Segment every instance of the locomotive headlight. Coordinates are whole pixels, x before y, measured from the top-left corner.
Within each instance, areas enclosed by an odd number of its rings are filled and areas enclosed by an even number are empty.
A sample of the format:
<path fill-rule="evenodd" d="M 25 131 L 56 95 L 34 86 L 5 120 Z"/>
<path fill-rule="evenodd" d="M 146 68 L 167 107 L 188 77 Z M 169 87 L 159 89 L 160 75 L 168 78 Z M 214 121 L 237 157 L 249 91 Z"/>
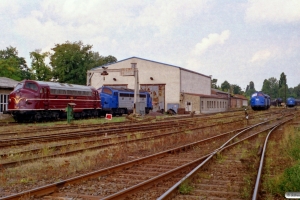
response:
<path fill-rule="evenodd" d="M 25 102 L 27 103 L 25 104 L 32 104 L 32 102 L 30 102 L 27 98 Z"/>

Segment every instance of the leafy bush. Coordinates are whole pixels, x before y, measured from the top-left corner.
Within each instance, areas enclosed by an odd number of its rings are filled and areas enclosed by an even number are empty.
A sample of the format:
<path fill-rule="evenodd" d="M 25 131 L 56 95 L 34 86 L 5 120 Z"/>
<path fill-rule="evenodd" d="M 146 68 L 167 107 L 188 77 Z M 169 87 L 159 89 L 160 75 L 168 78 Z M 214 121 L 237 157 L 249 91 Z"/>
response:
<path fill-rule="evenodd" d="M 279 192 L 282 196 L 283 195 L 287 192 L 295 192 L 300 191 L 300 162 L 297 163 L 297 164 L 291 167 L 286 169 L 281 177 L 278 186 Z"/>

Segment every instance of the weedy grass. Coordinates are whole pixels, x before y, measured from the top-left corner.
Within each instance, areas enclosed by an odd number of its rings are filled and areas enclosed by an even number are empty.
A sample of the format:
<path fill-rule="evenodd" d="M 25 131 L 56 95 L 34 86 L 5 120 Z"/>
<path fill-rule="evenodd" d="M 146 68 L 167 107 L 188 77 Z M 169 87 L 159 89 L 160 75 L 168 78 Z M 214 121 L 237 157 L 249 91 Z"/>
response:
<path fill-rule="evenodd" d="M 193 187 L 191 185 L 189 180 L 185 180 L 184 182 L 180 184 L 179 189 L 180 194 L 186 195 L 190 194 L 193 190 Z"/>
<path fill-rule="evenodd" d="M 286 133 L 280 143 L 280 144 L 271 143 L 271 147 L 270 150 L 274 150 L 278 149 L 279 153 L 286 159 L 282 163 L 277 165 L 275 169 L 270 169 L 270 165 L 274 162 L 274 159 L 269 158 L 266 162 L 266 175 L 264 176 L 265 180 L 263 184 L 263 188 L 268 192 L 268 199 L 275 199 L 272 197 L 279 196 L 277 195 L 284 197 L 286 192 L 295 192 L 300 191 L 300 130 L 291 126 L 286 129 Z M 280 170 L 280 168 L 284 168 L 284 170 Z"/>

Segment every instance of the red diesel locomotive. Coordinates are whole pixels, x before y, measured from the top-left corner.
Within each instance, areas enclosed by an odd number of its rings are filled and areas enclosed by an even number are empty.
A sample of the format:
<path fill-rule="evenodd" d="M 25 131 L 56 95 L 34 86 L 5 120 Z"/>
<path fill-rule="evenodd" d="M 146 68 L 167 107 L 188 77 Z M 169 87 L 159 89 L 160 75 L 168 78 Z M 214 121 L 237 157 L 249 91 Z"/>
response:
<path fill-rule="evenodd" d="M 72 102 L 74 118 L 96 117 L 101 115 L 101 105 L 98 92 L 96 89 L 90 86 L 86 86 L 63 83 L 28 80 L 23 80 L 22 82 L 18 83 L 9 96 L 7 113 L 12 115 L 14 119 L 18 122 L 42 121 L 55 120 L 62 118 L 66 118 L 66 114 L 65 110 L 68 104 Z"/>

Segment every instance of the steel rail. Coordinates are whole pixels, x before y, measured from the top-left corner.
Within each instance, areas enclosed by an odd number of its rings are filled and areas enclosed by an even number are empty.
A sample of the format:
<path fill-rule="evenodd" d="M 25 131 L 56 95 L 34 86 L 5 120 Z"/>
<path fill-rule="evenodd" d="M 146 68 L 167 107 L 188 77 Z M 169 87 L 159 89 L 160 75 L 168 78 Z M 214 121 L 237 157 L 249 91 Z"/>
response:
<path fill-rule="evenodd" d="M 62 125 L 50 127 L 46 127 L 30 128 L 26 131 L 19 132 L 10 132 L 0 133 L 0 136 L 7 135 L 14 135 L 26 133 L 32 133 L 32 131 L 38 131 L 36 132 L 44 131 L 42 132 L 49 131 L 53 131 L 51 130 L 58 131 L 56 130 L 72 129 L 81 128 L 79 129 L 86 128 L 90 128 L 96 126 L 99 128 L 99 124 L 79 124 L 75 125 Z M 209 120 L 226 118 L 231 117 L 236 117 L 236 115 L 232 115 L 232 113 L 229 114 L 231 115 L 219 116 L 215 116 L 214 117 L 215 113 L 211 113 L 213 114 L 198 115 L 191 117 L 180 116 L 180 118 L 176 117 L 171 117 L 163 119 L 155 119 L 158 120 L 154 123 L 165 123 L 171 121 L 175 123 L 178 122 L 184 122 L 194 120 L 200 120 L 204 118 L 206 118 Z M 114 127 L 121 125 L 120 128 L 125 127 L 132 126 L 132 124 L 140 124 L 145 122 L 147 122 L 142 120 L 140 121 L 132 122 L 128 121 L 122 122 L 107 123 L 103 123 L 101 128 L 105 128 L 106 129 Z M 256 117 L 261 115 L 272 114 L 278 114 L 277 110 L 276 112 L 268 113 L 262 113 L 255 115 Z M 18 125 L 15 121 L 13 124 Z M 128 125 L 127 122 L 131 122 Z M 25 124 L 21 124 L 19 125 L 23 125 Z M 126 125 L 123 124 L 125 123 Z"/>
<path fill-rule="evenodd" d="M 273 131 L 281 125 L 282 124 L 280 124 L 276 126 L 271 130 L 270 131 L 267 136 L 264 143 L 263 150 L 261 156 L 260 163 L 258 171 L 256 180 L 255 185 L 252 196 L 252 200 L 257 200 L 258 196 L 259 187 L 260 187 L 261 176 L 263 168 L 264 161 L 265 157 L 266 149 L 269 137 Z"/>
<path fill-rule="evenodd" d="M 116 199 L 120 199 L 124 198 L 129 194 L 133 193 L 147 187 L 155 182 L 168 178 L 174 175 L 174 173 L 179 172 L 179 171 L 185 169 L 183 168 L 189 167 L 189 168 L 193 165 L 200 162 L 200 161 L 205 160 L 199 165 L 204 165 L 208 160 L 218 152 L 219 152 L 229 147 L 239 143 L 247 139 L 256 135 L 258 134 L 254 134 L 244 139 L 234 143 L 227 146 L 228 142 L 225 143 L 220 147 L 216 149 L 210 153 L 200 158 L 183 165 L 169 171 L 157 176 L 145 181 L 133 186 L 120 191 L 111 195 L 101 198 L 103 200 Z M 268 123 L 269 121 L 267 122 L 263 122 L 252 126 L 243 130 L 230 139 L 231 140 L 244 132 L 262 124 Z M 260 131 L 258 132 L 262 132 L 270 129 L 270 127 Z"/>
<path fill-rule="evenodd" d="M 29 195 L 34 196 L 41 196 L 49 194 L 54 192 L 61 187 L 66 185 L 75 183 L 79 181 L 86 180 L 92 178 L 101 176 L 112 173 L 114 171 L 120 171 L 120 170 L 128 168 L 137 164 L 145 162 L 147 160 L 156 158 L 163 157 L 168 154 L 177 152 L 188 149 L 204 141 L 197 141 L 187 145 L 183 145 L 179 147 L 171 149 L 158 153 L 138 159 L 137 159 L 114 166 L 99 170 L 82 175 L 68 179 L 67 179 L 63 181 L 51 184 L 46 185 L 44 186 L 19 193 L 7 196 L 0 198 L 2 200 L 7 200 L 18 199 L 22 197 L 23 196 Z M 252 125 L 254 126 L 252 126 L 248 128 L 253 128 L 257 125 Z M 265 123 L 267 122 L 262 122 Z"/>
<path fill-rule="evenodd" d="M 196 167 L 189 173 L 183 178 L 166 191 L 166 192 L 156 199 L 159 200 L 171 199 L 172 196 L 176 190 L 182 183 L 192 176 L 205 164 L 216 154 L 224 150 L 225 149 L 230 147 L 245 140 L 258 134 L 258 133 L 251 135 L 244 139 L 229 145 L 226 145 L 237 136 L 241 134 L 242 133 L 238 133 L 238 134 L 231 138 L 226 142 L 219 148 L 217 149 L 208 157 L 200 164 Z M 273 128 L 274 127 L 278 125 L 273 125 L 273 126 L 261 131 L 259 131 L 259 133 Z M 283 122 L 279 123 L 282 124 L 292 119 L 288 119 Z M 246 131 L 245 129 L 243 132 Z M 258 123 L 261 124 L 263 123 Z"/>
<path fill-rule="evenodd" d="M 131 131 L 132 132 L 133 130 L 140 131 L 140 129 L 147 130 L 157 129 L 157 126 L 161 127 L 165 126 L 169 127 L 170 126 L 175 125 L 183 127 L 189 126 L 196 122 L 191 121 L 185 124 L 177 123 L 164 123 L 163 125 L 154 123 L 135 126 L 126 127 L 126 129 L 122 128 L 123 129 L 113 128 L 115 129 L 102 130 L 101 128 L 97 128 L 89 130 L 85 130 L 75 131 L 71 133 L 64 133 L 50 134 L 44 135 L 30 136 L 19 138 L 1 139 L 0 142 L 0 147 L 4 147 L 13 145 L 22 144 L 28 144 L 34 141 L 42 142 L 46 142 L 43 140 L 48 139 L 47 141 L 55 140 L 60 139 L 62 140 L 65 136 L 65 139 L 74 139 L 74 137 L 83 137 L 90 136 L 90 137 L 103 134 L 107 134 L 110 135 L 111 133 L 115 134 L 119 133 L 123 133 L 127 131 Z M 236 119 L 233 121 L 223 123 L 223 124 L 232 123 L 245 120 L 242 118 L 240 119 Z M 209 126 L 213 126 L 221 124 L 219 123 L 215 123 L 213 124 L 207 125 L 207 127 Z M 91 134 L 91 131 L 95 131 L 93 132 Z"/>
<path fill-rule="evenodd" d="M 98 171 L 89 173 L 88 175 L 84 175 L 65 180 L 55 184 L 51 184 L 46 186 L 40 187 L 43 189 L 38 190 L 39 188 L 34 189 L 29 191 L 26 191 L 22 193 L 11 195 L 7 197 L 1 198 L 4 199 L 16 199 L 21 196 L 30 194 L 37 195 L 43 195 L 48 194 L 54 191 L 58 188 L 66 184 L 70 184 L 74 183 L 80 179 L 84 178 L 85 179 L 86 179 L 99 176 L 102 172 L 103 174 L 107 173 L 110 173 L 112 170 L 112 166 L 111 168 L 107 168 L 99 171 L 102 171 L 100 173 Z M 127 167 L 129 167 L 133 165 L 133 161 L 122 164 L 115 166 L 116 169 L 121 170 Z M 178 151 L 183 148 L 185 150 L 187 147 L 187 145 L 180 147 L 171 150 L 163 151 L 166 153 L 170 153 Z M 160 156 L 164 156 L 162 154 L 158 155 L 159 154 L 155 154 L 144 158 L 135 160 L 136 161 L 140 162 L 144 162 L 146 158 L 152 158 L 156 155 Z M 42 190 L 47 190 L 47 192 L 42 192 Z M 265 123 L 267 122 L 262 122 Z"/>
<path fill-rule="evenodd" d="M 138 142 L 146 141 L 150 139 L 157 139 L 171 135 L 181 133 L 182 131 L 180 130 L 178 131 L 170 131 L 172 132 L 156 135 L 152 135 L 145 137 L 133 140 L 128 141 L 128 140 L 117 142 L 108 143 L 106 144 L 102 144 L 97 146 L 93 146 L 86 148 L 69 151 L 62 153 L 53 154 L 45 156 L 41 156 L 37 158 L 32 158 L 15 161 L 10 162 L 6 162 L 0 163 L 2 167 L 12 167 L 18 164 L 22 164 L 33 161 L 46 158 L 51 158 L 60 156 L 65 155 L 63 156 L 72 155 L 76 153 L 83 152 L 87 150 L 92 150 L 115 146 L 124 144 L 128 144 Z M 241 128 L 239 129 L 224 133 L 201 140 L 197 142 L 206 142 L 210 140 L 218 138 L 228 134 L 242 130 L 246 129 L 245 128 Z M 202 126 L 197 128 L 189 129 L 192 130 L 202 129 Z M 118 136 L 121 137 L 127 138 L 127 136 Z M 104 140 L 110 140 L 111 138 L 108 138 Z M 114 139 L 116 139 L 117 138 L 112 138 Z"/>

